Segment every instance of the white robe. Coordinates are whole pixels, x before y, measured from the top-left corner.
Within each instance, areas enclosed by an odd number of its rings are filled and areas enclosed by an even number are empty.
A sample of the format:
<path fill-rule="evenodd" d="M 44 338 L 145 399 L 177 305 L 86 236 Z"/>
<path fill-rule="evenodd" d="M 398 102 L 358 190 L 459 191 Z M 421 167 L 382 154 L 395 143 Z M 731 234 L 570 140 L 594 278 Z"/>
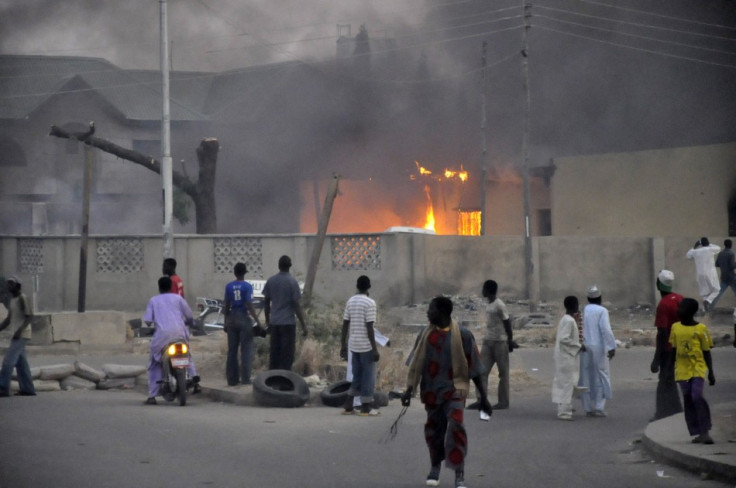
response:
<path fill-rule="evenodd" d="M 564 315 L 560 320 L 558 325 L 554 352 L 555 370 L 555 374 L 552 387 L 552 402 L 558 404 L 568 404 L 572 403 L 574 388 L 578 383 L 579 377 L 579 363 L 578 356 L 581 349 L 578 326 L 574 318 L 569 315 Z"/>
<path fill-rule="evenodd" d="M 720 251 L 720 247 L 711 243 L 709 246 L 690 249 L 686 254 L 687 258 L 693 260 L 696 268 L 696 278 L 699 289 L 699 293 L 705 301 L 712 302 L 718 294 L 720 290 L 720 282 L 715 265 L 715 257 Z"/>

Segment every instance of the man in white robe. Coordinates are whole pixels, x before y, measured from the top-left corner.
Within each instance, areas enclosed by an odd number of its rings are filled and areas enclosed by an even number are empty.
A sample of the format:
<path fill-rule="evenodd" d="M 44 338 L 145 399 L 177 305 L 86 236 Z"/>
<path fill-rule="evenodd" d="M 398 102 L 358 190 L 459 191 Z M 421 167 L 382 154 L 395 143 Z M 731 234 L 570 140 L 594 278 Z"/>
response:
<path fill-rule="evenodd" d="M 609 361 L 615 356 L 616 344 L 611 328 L 608 310 L 602 306 L 602 294 L 598 287 L 594 285 L 587 291 L 588 302 L 583 313 L 583 336 L 585 343 L 586 351 L 581 354 L 581 365 L 579 386 L 589 389 L 580 396 L 587 416 L 592 417 L 606 417 L 605 406 L 606 400 L 612 398 Z"/>
<path fill-rule="evenodd" d="M 709 311 L 712 302 L 718 295 L 720 291 L 720 282 L 715 265 L 715 258 L 720 251 L 720 247 L 714 244 L 710 244 L 707 237 L 701 237 L 695 244 L 686 254 L 687 259 L 693 260 L 695 265 L 699 293 L 703 300 L 704 311 Z"/>
<path fill-rule="evenodd" d="M 560 320 L 558 325 L 554 352 L 555 372 L 552 388 L 552 402 L 558 405 L 557 417 L 561 420 L 573 420 L 572 400 L 579 380 L 579 353 L 585 350 L 585 346 L 581 343 L 578 325 L 574 317 L 579 310 L 579 303 L 577 298 L 573 296 L 567 296 L 564 301 L 566 313 Z"/>

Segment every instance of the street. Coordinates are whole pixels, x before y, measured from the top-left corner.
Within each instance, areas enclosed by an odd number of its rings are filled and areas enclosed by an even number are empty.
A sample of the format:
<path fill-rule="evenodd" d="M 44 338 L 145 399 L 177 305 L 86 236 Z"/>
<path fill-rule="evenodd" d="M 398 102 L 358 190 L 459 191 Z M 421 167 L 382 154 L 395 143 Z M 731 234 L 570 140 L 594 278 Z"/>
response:
<path fill-rule="evenodd" d="M 4 488 L 57 487 L 139 487 L 154 486 L 281 487 L 328 486 L 333 487 L 422 487 L 430 464 L 423 438 L 424 410 L 416 399 L 398 425 L 398 434 L 392 442 L 380 443 L 402 408 L 395 400 L 376 419 L 340 415 L 340 409 L 311 405 L 297 409 L 269 409 L 216 403 L 194 396 L 184 408 L 160 401 L 158 406 L 143 406 L 144 394 L 132 391 L 46 392 L 34 397 L 0 398 L 0 486 Z M 546 347 L 515 350 L 512 366 L 526 369 L 530 384 L 512 390 L 511 409 L 495 412 L 489 422 L 480 422 L 475 411 L 465 411 L 470 450 L 466 463 L 466 481 L 469 487 L 621 487 L 716 488 L 727 485 L 653 461 L 638 442 L 653 412 L 655 377 L 648 370 L 652 348 L 620 349 L 612 362 L 614 397 L 607 406 L 608 419 L 580 417 L 579 402 L 575 422 L 558 422 L 549 394 L 552 375 L 552 350 Z M 713 351 L 717 385 L 706 388 L 706 397 L 712 404 L 736 400 L 736 349 L 721 347 Z M 445 469 L 441 476 L 442 486 L 452 486 L 453 474 Z"/>

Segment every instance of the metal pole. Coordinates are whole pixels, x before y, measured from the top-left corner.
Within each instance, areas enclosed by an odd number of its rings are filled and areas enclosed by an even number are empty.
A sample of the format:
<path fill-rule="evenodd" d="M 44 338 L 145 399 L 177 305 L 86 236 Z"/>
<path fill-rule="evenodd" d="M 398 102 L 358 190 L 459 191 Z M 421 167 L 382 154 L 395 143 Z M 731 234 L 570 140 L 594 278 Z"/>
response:
<path fill-rule="evenodd" d="M 528 34 L 530 29 L 531 7 L 526 0 L 522 0 L 524 15 L 523 43 L 522 54 L 524 101 L 524 112 L 522 150 L 522 168 L 524 217 L 524 241 L 525 281 L 526 295 L 529 300 L 530 310 L 534 311 L 536 298 L 532 296 L 532 286 L 533 272 L 530 211 L 529 162 L 530 105 L 528 57 L 529 52 L 528 41 Z"/>
<path fill-rule="evenodd" d="M 161 173 L 162 177 L 163 205 L 164 212 L 163 219 L 163 254 L 165 258 L 174 256 L 172 227 L 173 205 L 172 161 L 170 145 L 169 63 L 167 16 L 167 0 L 160 0 L 160 64 L 162 76 L 162 97 L 163 101 L 162 114 L 162 137 L 161 141 L 162 155 Z"/>
<path fill-rule="evenodd" d="M 487 230 L 486 205 L 487 154 L 486 133 L 486 65 L 487 41 L 483 41 L 482 46 L 482 67 L 481 72 L 482 76 L 481 97 L 481 123 L 480 127 L 481 135 L 481 203 L 480 207 L 481 211 L 481 218 L 480 235 L 485 235 Z"/>
<path fill-rule="evenodd" d="M 78 289 L 78 305 L 77 310 L 79 314 L 85 312 L 86 302 L 86 286 L 87 264 L 88 239 L 89 229 L 89 216 L 91 185 L 93 173 L 94 154 L 91 146 L 85 144 L 85 169 L 83 183 L 82 227 L 81 235 Z"/>

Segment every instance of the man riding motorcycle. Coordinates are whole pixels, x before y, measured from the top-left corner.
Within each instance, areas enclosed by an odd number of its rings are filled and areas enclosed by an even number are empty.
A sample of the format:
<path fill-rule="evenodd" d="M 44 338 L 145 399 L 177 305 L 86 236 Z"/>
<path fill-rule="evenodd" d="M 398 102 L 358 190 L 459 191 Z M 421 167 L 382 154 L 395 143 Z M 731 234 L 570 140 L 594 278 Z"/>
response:
<path fill-rule="evenodd" d="M 172 283 L 171 278 L 165 276 L 158 279 L 159 295 L 151 297 L 142 320 L 149 326 L 154 326 L 154 332 L 151 340 L 148 373 L 149 396 L 145 404 L 156 405 L 156 397 L 160 391 L 160 383 L 163 378 L 162 351 L 173 341 L 182 339 L 189 342 L 189 331 L 186 325 L 192 325 L 194 321 L 192 313 L 186 301 L 179 294 L 171 293 Z M 194 384 L 193 395 L 201 392 L 199 380 L 192 360 L 188 370 Z"/>

